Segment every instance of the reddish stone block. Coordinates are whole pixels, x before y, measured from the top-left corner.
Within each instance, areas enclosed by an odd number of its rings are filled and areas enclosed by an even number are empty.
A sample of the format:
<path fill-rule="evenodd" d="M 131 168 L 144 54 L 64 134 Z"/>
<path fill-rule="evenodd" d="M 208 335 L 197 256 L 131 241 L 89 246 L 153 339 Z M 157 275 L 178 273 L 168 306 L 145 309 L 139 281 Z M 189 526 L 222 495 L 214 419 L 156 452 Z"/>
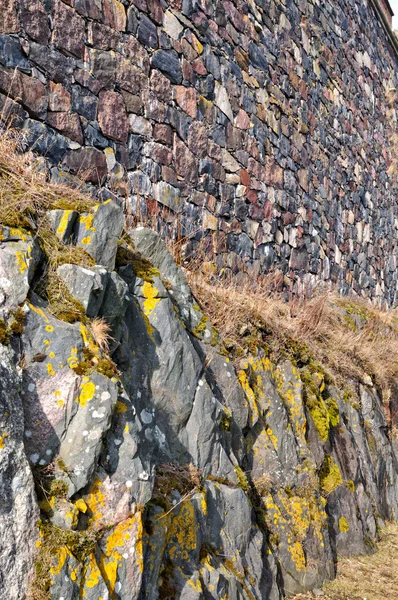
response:
<path fill-rule="evenodd" d="M 248 188 L 246 192 L 246 197 L 249 202 L 254 204 L 257 203 L 258 199 L 257 193 L 255 190 Z"/>
<path fill-rule="evenodd" d="M 159 0 L 147 0 L 148 7 L 151 18 L 160 26 L 163 22 L 163 9 Z"/>
<path fill-rule="evenodd" d="M 203 76 L 207 74 L 207 70 L 201 58 L 199 57 L 192 62 L 192 67 L 195 72 L 200 75 L 204 75 Z"/>
<path fill-rule="evenodd" d="M 156 162 L 163 165 L 170 165 L 172 161 L 172 153 L 170 149 L 163 145 L 158 143 L 152 142 L 147 142 L 144 147 L 144 154 L 149 157 Z"/>
<path fill-rule="evenodd" d="M 267 161 L 265 169 L 265 176 L 264 181 L 266 185 L 270 185 L 282 188 L 283 186 L 283 170 L 274 160 L 267 156 Z"/>
<path fill-rule="evenodd" d="M 177 103 L 187 114 L 193 118 L 196 118 L 197 110 L 196 91 L 194 88 L 190 88 L 183 86 L 175 86 L 174 89 L 175 99 Z"/>
<path fill-rule="evenodd" d="M 71 8 L 67 6 L 60 0 L 55 0 L 54 6 L 53 19 L 54 26 L 53 33 L 53 42 L 56 47 L 79 58 L 83 58 L 84 52 L 85 20 Z"/>
<path fill-rule="evenodd" d="M 204 125 L 199 121 L 194 121 L 190 126 L 188 132 L 187 140 L 187 144 L 190 150 L 199 158 L 203 158 L 207 155 L 208 151 L 208 133 Z"/>
<path fill-rule="evenodd" d="M 183 80 L 184 80 L 192 84 L 195 82 L 195 75 L 190 63 L 184 58 L 182 60 L 182 68 Z"/>
<path fill-rule="evenodd" d="M 241 169 L 239 174 L 240 174 L 241 181 L 242 185 L 249 186 L 250 184 L 250 176 L 247 170 L 243 169 Z"/>
<path fill-rule="evenodd" d="M 87 148 L 82 148 L 78 150 L 69 152 L 63 161 L 64 167 L 74 174 L 78 176 L 85 181 L 89 181 L 96 184 L 101 184 L 104 180 L 107 174 L 107 165 L 105 155 L 99 149 L 89 147 Z"/>
<path fill-rule="evenodd" d="M 134 94 L 139 94 L 147 87 L 147 79 L 142 70 L 135 66 L 128 60 L 124 59 L 122 56 L 118 55 L 116 65 L 116 81 L 122 89 Z"/>
<path fill-rule="evenodd" d="M 127 112 L 130 113 L 140 114 L 142 110 L 143 104 L 140 96 L 132 94 L 126 91 L 122 90 L 121 89 L 121 93 L 123 97 Z"/>
<path fill-rule="evenodd" d="M 50 30 L 46 11 L 42 3 L 38 0 L 20 0 L 20 18 L 22 26 L 26 33 L 35 41 L 42 44 L 47 44 L 50 34 Z"/>
<path fill-rule="evenodd" d="M 300 185 L 304 191 L 308 193 L 309 189 L 309 175 L 308 170 L 302 169 L 301 168 L 298 172 L 298 176 Z"/>
<path fill-rule="evenodd" d="M 270 201 L 268 199 L 264 204 L 264 219 L 269 222 L 271 221 L 272 213 L 272 205 Z"/>
<path fill-rule="evenodd" d="M 198 179 L 198 171 L 195 157 L 185 144 L 180 140 L 176 134 L 174 135 L 173 152 L 173 158 L 176 171 L 179 176 L 185 179 L 186 183 L 195 184 Z"/>
<path fill-rule="evenodd" d="M 95 20 L 101 20 L 102 16 L 102 0 L 76 0 L 74 5 L 77 12 L 83 16 L 88 17 Z"/>
<path fill-rule="evenodd" d="M 153 135 L 154 140 L 162 143 L 167 145 L 171 145 L 172 141 L 172 130 L 169 125 L 156 123 L 154 126 Z"/>
<path fill-rule="evenodd" d="M 8 70 L 0 67 L 0 91 L 12 98 L 16 99 L 34 115 L 39 118 L 44 118 L 47 110 L 48 100 L 45 86 L 37 79 L 29 76 L 17 70 Z"/>
<path fill-rule="evenodd" d="M 49 112 L 47 116 L 47 122 L 50 126 L 59 131 L 64 135 L 82 145 L 84 143 L 84 139 L 79 117 L 76 113 L 54 112 Z"/>
<path fill-rule="evenodd" d="M 17 33 L 20 29 L 20 27 L 15 4 L 15 0 L 1 0 L 0 7 L 0 33 Z"/>
<path fill-rule="evenodd" d="M 125 31 L 126 27 L 126 12 L 125 8 L 123 4 L 117 0 L 104 0 L 104 16 L 105 24 L 109 26 L 117 31 Z"/>
<path fill-rule="evenodd" d="M 162 179 L 168 183 L 174 186 L 178 185 L 178 180 L 175 171 L 171 168 L 167 166 L 163 166 L 162 169 Z"/>
<path fill-rule="evenodd" d="M 240 109 L 234 120 L 234 125 L 240 129 L 245 130 L 249 129 L 251 126 L 251 122 L 249 117 L 245 111 L 241 109 Z"/>
<path fill-rule="evenodd" d="M 147 51 L 138 41 L 135 37 L 129 36 L 128 40 L 124 47 L 125 54 L 126 58 L 131 60 L 133 64 L 139 67 L 149 77 L 150 65 L 150 59 L 149 55 Z"/>
<path fill-rule="evenodd" d="M 123 98 L 119 93 L 111 91 L 105 91 L 100 94 L 98 109 L 98 121 L 104 135 L 117 141 L 127 142 L 129 127 L 129 122 Z"/>
<path fill-rule="evenodd" d="M 120 37 L 120 33 L 115 31 L 108 26 L 95 22 L 88 22 L 88 41 L 91 45 L 97 49 L 102 50 L 116 49 Z"/>
<path fill-rule="evenodd" d="M 288 225 L 294 224 L 296 220 L 297 215 L 293 214 L 289 212 L 285 212 L 283 216 L 283 223 L 285 226 Z"/>
<path fill-rule="evenodd" d="M 71 96 L 62 84 L 57 84 L 51 81 L 49 84 L 50 93 L 49 91 L 49 110 L 53 112 L 66 112 L 70 110 L 71 104 Z"/>
<path fill-rule="evenodd" d="M 152 70 L 150 78 L 150 87 L 158 99 L 164 102 L 170 101 L 172 96 L 171 84 L 170 80 L 157 70 Z"/>

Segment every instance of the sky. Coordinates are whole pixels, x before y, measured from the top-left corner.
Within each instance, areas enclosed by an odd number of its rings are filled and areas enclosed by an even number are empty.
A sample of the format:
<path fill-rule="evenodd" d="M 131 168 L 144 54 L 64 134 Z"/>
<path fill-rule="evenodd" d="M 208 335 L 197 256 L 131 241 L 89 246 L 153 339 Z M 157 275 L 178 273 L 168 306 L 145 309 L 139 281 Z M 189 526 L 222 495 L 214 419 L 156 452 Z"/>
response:
<path fill-rule="evenodd" d="M 398 29 L 398 0 L 390 0 L 390 2 L 392 9 L 394 13 L 393 22 L 393 27 L 394 29 Z"/>

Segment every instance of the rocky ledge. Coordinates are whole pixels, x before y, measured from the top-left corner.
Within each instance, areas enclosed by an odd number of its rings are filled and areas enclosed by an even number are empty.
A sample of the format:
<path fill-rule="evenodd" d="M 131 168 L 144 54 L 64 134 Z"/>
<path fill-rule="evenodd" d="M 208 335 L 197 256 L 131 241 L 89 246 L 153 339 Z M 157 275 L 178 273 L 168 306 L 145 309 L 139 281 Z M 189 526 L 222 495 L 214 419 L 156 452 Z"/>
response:
<path fill-rule="evenodd" d="M 2 599 L 102 600 L 215 599 L 276 600 L 287 595 L 319 587 L 334 576 L 337 556 L 371 552 L 384 520 L 398 517 L 398 466 L 390 439 L 380 396 L 372 384 L 357 383 L 358 399 L 339 388 L 307 352 L 299 348 L 290 349 L 277 364 L 261 346 L 252 346 L 236 370 L 218 334 L 193 297 L 185 277 L 156 233 L 143 227 L 124 233 L 122 210 L 114 200 L 100 203 L 54 202 L 40 218 L 22 211 L 11 216 L 3 209 L 0 233 L 0 530 Z"/>

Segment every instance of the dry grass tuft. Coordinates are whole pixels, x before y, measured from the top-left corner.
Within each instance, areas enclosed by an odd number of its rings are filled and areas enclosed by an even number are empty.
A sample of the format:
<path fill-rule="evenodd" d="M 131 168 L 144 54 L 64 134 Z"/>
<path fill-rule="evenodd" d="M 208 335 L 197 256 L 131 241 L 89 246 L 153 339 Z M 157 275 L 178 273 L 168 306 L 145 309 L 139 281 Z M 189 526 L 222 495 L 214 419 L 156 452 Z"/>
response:
<path fill-rule="evenodd" d="M 109 347 L 111 339 L 110 332 L 111 328 L 110 326 L 103 317 L 96 317 L 90 321 L 89 328 L 91 333 L 97 346 L 102 350 L 100 351 L 109 352 Z"/>
<path fill-rule="evenodd" d="M 398 587 L 398 524 L 388 524 L 382 532 L 380 542 L 374 555 L 339 560 L 337 579 L 324 587 L 322 600 L 396 600 Z M 309 593 L 296 595 L 294 600 L 307 600 L 318 598 L 318 595 Z"/>
<path fill-rule="evenodd" d="M 370 377 L 376 385 L 387 391 L 398 372 L 398 310 L 384 312 L 358 297 L 343 298 L 331 292 L 308 299 L 286 301 L 281 294 L 268 291 L 264 285 L 239 285 L 189 270 L 187 274 L 193 292 L 214 325 L 218 329 L 227 348 L 237 361 L 260 348 L 266 349 L 276 361 L 289 355 L 300 364 L 300 353 L 309 352 L 336 381 L 344 385 L 350 380 L 368 381 Z"/>
<path fill-rule="evenodd" d="M 165 510 L 169 510 L 174 506 L 171 502 L 171 495 L 174 490 L 178 491 L 184 500 L 197 490 L 201 488 L 202 482 L 201 472 L 191 463 L 187 465 L 180 465 L 172 463 L 164 463 L 156 467 L 156 471 L 154 487 L 152 496 L 152 500 L 165 508 Z"/>
<path fill-rule="evenodd" d="M 65 185 L 49 183 L 43 170 L 39 168 L 40 162 L 32 152 L 21 153 L 24 143 L 23 134 L 9 130 L 0 134 L 0 222 L 11 227 L 23 227 L 29 229 L 35 229 L 47 210 L 56 209 L 74 209 L 80 212 L 88 211 L 96 204 L 95 200 L 83 194 L 77 189 L 73 189 Z"/>

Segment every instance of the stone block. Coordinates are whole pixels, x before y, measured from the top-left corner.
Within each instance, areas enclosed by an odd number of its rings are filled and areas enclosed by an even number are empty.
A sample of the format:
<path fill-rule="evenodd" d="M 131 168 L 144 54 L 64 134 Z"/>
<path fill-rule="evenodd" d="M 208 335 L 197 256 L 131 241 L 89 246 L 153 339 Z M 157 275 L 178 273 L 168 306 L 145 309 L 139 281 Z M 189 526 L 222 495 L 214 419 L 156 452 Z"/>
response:
<path fill-rule="evenodd" d="M 50 34 L 49 20 L 43 3 L 38 0 L 20 0 L 20 20 L 23 28 L 30 38 L 41 44 L 47 44 Z"/>
<path fill-rule="evenodd" d="M 128 117 L 124 103 L 123 98 L 119 93 L 111 91 L 105 91 L 100 94 L 98 109 L 98 122 L 104 135 L 114 140 L 127 143 L 129 127 Z"/>
<path fill-rule="evenodd" d="M 106 176 L 107 172 L 107 163 L 104 153 L 95 148 L 85 147 L 68 153 L 63 161 L 63 166 L 69 170 L 72 174 L 77 175 L 83 180 L 91 182 L 98 185 L 102 183 Z"/>
<path fill-rule="evenodd" d="M 67 6 L 60 0 L 54 0 L 53 17 L 53 22 L 54 26 L 52 39 L 55 46 L 61 50 L 78 58 L 83 58 L 84 54 L 85 20 L 71 8 Z"/>

